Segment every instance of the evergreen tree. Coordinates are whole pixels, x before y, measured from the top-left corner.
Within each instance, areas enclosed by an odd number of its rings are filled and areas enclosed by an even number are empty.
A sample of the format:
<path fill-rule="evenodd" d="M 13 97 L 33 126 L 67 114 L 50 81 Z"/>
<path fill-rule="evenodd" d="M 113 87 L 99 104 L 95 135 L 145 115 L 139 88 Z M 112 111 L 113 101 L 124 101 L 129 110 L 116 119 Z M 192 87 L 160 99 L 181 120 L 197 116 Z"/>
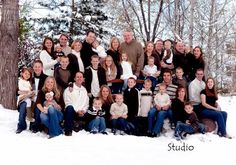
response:
<path fill-rule="evenodd" d="M 51 2 L 45 1 L 39 2 L 39 5 L 47 9 L 50 11 L 47 17 L 39 18 L 31 18 L 33 31 L 36 32 L 33 37 L 38 41 L 42 43 L 43 36 L 50 36 L 56 38 L 55 36 L 61 33 L 66 33 L 72 37 L 70 41 L 71 43 L 72 39 L 78 38 L 83 39 L 85 34 L 88 29 L 93 29 L 97 33 L 99 38 L 104 42 L 107 43 L 108 35 L 111 36 L 110 29 L 105 27 L 108 18 L 102 9 L 104 4 L 101 0 L 96 0 L 92 1 L 86 0 L 71 0 L 69 1 L 49 1 Z"/>

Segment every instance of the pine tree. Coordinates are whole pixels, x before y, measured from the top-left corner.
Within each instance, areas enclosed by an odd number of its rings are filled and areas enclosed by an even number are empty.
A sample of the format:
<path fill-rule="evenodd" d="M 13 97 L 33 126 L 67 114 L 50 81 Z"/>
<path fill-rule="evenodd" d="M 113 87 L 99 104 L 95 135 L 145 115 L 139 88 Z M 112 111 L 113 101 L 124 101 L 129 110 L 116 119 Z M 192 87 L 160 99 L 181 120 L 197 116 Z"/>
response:
<path fill-rule="evenodd" d="M 71 0 L 69 1 L 62 1 L 64 2 L 52 1 L 48 2 L 48 1 L 39 2 L 39 5 L 45 8 L 50 12 L 47 17 L 43 18 L 32 18 L 31 20 L 33 23 L 32 30 L 36 32 L 33 37 L 34 38 L 42 43 L 43 36 L 49 36 L 54 37 L 62 33 L 66 33 L 72 37 L 70 41 L 71 43 L 72 39 L 78 38 L 83 39 L 85 34 L 88 29 L 93 29 L 98 35 L 100 39 L 104 40 L 104 36 L 111 35 L 111 32 L 109 32 L 109 28 L 105 28 L 106 22 L 108 18 L 105 13 L 102 11 L 103 7 L 103 2 L 100 0 L 91 1 L 85 0 Z M 107 42 L 106 40 L 102 42 Z"/>

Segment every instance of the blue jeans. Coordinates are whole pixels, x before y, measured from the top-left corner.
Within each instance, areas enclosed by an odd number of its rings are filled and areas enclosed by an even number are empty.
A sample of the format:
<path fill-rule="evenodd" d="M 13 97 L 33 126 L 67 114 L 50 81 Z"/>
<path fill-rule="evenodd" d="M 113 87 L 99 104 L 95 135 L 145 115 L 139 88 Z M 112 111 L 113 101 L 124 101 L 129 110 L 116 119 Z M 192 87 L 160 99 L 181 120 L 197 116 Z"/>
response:
<path fill-rule="evenodd" d="M 63 119 L 63 115 L 62 112 L 61 112 L 57 110 L 53 107 L 49 107 L 48 109 L 48 113 L 46 114 L 41 112 L 40 117 L 41 120 L 44 125 L 48 128 L 49 132 L 49 136 L 52 137 L 57 136 L 63 133 L 62 129 L 60 125 L 60 123 Z"/>
<path fill-rule="evenodd" d="M 172 111 L 171 109 L 158 111 L 157 110 L 155 107 L 153 109 L 152 107 L 148 114 L 148 131 L 153 133 L 158 134 L 160 133 L 164 123 L 164 121 L 167 117 L 171 120 L 169 121 L 172 122 Z"/>
<path fill-rule="evenodd" d="M 194 132 L 194 131 L 193 127 L 189 124 L 184 123 L 180 121 L 178 121 L 175 129 L 175 136 L 178 137 L 180 136 L 182 132 L 187 132 L 185 133 L 193 134 Z M 205 131 L 205 126 L 203 124 L 199 123 L 198 128 L 198 132 L 204 133 Z"/>
<path fill-rule="evenodd" d="M 219 132 L 222 136 L 226 135 L 226 129 L 227 113 L 224 111 L 217 111 L 210 109 L 204 109 L 200 112 L 202 113 L 200 114 L 202 117 L 211 119 L 217 122 L 218 128 L 217 134 L 218 133 L 219 135 Z"/>
<path fill-rule="evenodd" d="M 34 131 L 32 132 L 36 132 L 40 131 L 40 126 L 41 122 L 40 115 L 41 111 L 36 107 L 34 110 L 34 117 L 35 121 L 32 123 L 30 123 L 30 130 Z"/>
<path fill-rule="evenodd" d="M 125 131 L 127 124 L 127 123 L 126 119 L 119 117 L 121 118 L 116 119 L 112 119 L 111 121 L 113 130 L 114 129 L 119 129 Z"/>
<path fill-rule="evenodd" d="M 64 122 L 65 131 L 72 131 L 74 118 L 76 114 L 76 113 L 73 106 L 69 105 L 71 106 L 67 106 L 64 113 L 64 117 L 65 123 Z"/>
<path fill-rule="evenodd" d="M 106 128 L 105 118 L 103 117 L 97 116 L 96 118 L 91 121 L 90 122 L 88 126 L 89 131 L 91 131 L 104 132 Z"/>
<path fill-rule="evenodd" d="M 19 115 L 18 123 L 17 128 L 18 129 L 25 130 L 27 127 L 26 118 L 26 114 L 27 110 L 26 109 L 27 104 L 24 100 L 23 103 L 22 101 L 18 107 Z"/>

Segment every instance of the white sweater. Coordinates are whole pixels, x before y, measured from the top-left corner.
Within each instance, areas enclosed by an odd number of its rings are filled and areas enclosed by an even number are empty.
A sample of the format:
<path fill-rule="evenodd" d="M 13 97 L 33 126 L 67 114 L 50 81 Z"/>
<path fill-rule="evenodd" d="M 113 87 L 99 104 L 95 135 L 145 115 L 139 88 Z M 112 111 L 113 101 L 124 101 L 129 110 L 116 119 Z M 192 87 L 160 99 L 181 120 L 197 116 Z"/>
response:
<path fill-rule="evenodd" d="M 84 71 L 84 66 L 83 62 L 81 58 L 80 52 L 76 52 L 75 50 L 72 50 L 72 54 L 73 54 L 77 57 L 79 66 L 79 70 L 84 73 L 85 69 Z"/>
<path fill-rule="evenodd" d="M 121 79 L 124 80 L 129 78 L 132 77 L 136 79 L 136 77 L 137 76 L 133 75 L 131 63 L 127 61 L 123 61 L 122 60 L 121 65 L 123 72 L 122 76 L 121 74 Z"/>
<path fill-rule="evenodd" d="M 64 99 L 65 105 L 66 107 L 70 105 L 73 106 L 74 109 L 77 113 L 79 110 L 82 111 L 87 112 L 87 110 L 89 106 L 89 99 L 87 93 L 87 91 L 84 86 L 78 87 L 74 82 L 73 87 L 73 91 L 71 92 L 69 91 L 69 87 L 65 89 L 64 94 Z"/>
<path fill-rule="evenodd" d="M 169 95 L 166 93 L 160 94 L 162 93 L 157 93 L 154 99 L 155 106 L 156 105 L 158 105 L 162 107 L 167 105 L 171 105 L 171 101 Z"/>
<path fill-rule="evenodd" d="M 205 90 L 205 82 L 203 81 L 199 81 L 196 77 L 189 85 L 189 99 L 192 103 L 193 105 L 197 105 L 201 103 L 200 94 L 200 93 L 204 88 Z"/>
<path fill-rule="evenodd" d="M 41 61 L 42 61 L 43 65 L 43 70 L 44 74 L 48 75 L 49 76 L 53 76 L 54 74 L 54 65 L 57 64 L 57 60 L 53 60 L 51 56 L 50 56 L 46 50 L 42 50 L 39 56 Z"/>
<path fill-rule="evenodd" d="M 95 48 L 92 48 L 93 51 L 97 53 L 100 58 L 105 58 L 107 55 L 106 50 L 105 52 L 104 46 L 103 48 L 101 45 L 97 46 L 96 50 Z"/>

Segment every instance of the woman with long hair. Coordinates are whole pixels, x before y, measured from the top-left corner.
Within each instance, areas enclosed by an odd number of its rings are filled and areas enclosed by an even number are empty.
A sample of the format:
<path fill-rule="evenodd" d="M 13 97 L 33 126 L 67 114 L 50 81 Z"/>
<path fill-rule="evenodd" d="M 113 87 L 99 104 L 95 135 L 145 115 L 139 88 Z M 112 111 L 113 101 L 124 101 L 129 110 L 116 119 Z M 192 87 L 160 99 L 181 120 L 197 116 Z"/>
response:
<path fill-rule="evenodd" d="M 201 104 L 203 108 L 201 112 L 200 113 L 200 117 L 204 118 L 208 118 L 213 120 L 217 122 L 218 128 L 217 134 L 220 136 L 224 137 L 228 137 L 226 132 L 226 128 L 227 114 L 225 111 L 222 111 L 218 103 L 217 102 L 218 98 L 214 79 L 210 77 L 206 81 L 206 86 L 204 90 L 202 90 L 200 94 L 201 98 Z"/>
<path fill-rule="evenodd" d="M 51 76 L 50 76 L 46 78 L 44 85 L 43 84 L 42 90 L 39 91 L 38 96 L 36 102 L 37 109 L 39 109 L 40 113 L 40 117 L 42 124 L 43 124 L 48 128 L 49 138 L 51 138 L 59 135 L 63 133 L 61 128 L 60 123 L 63 119 L 63 115 L 62 111 L 63 111 L 65 105 L 63 99 L 62 95 L 61 95 L 59 90 L 58 90 L 55 78 Z M 56 102 L 52 104 L 54 105 L 45 105 L 46 98 L 45 97 L 46 93 L 49 93 L 47 92 L 52 92 L 53 94 L 53 98 L 55 101 Z M 46 110 L 45 106 L 49 107 Z"/>

